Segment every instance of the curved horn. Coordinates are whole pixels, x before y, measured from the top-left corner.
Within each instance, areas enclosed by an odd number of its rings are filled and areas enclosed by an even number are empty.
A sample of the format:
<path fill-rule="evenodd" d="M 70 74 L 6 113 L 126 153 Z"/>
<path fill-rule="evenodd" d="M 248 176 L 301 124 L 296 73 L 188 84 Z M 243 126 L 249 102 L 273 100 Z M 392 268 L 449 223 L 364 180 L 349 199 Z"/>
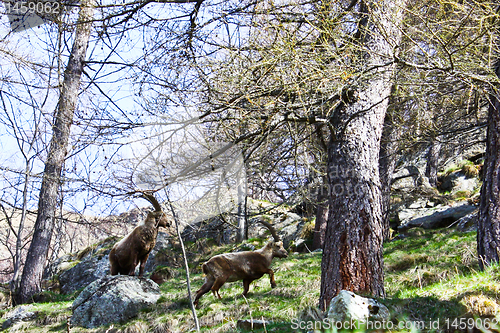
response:
<path fill-rule="evenodd" d="M 281 240 L 276 230 L 270 223 L 259 219 L 258 222 L 259 222 L 263 225 L 269 230 L 275 241 L 275 242 L 279 242 Z"/>
<path fill-rule="evenodd" d="M 141 192 L 141 197 L 145 199 L 151 203 L 156 211 L 162 211 L 162 210 L 161 206 L 153 195 L 153 194 L 148 193 L 144 192 Z"/>

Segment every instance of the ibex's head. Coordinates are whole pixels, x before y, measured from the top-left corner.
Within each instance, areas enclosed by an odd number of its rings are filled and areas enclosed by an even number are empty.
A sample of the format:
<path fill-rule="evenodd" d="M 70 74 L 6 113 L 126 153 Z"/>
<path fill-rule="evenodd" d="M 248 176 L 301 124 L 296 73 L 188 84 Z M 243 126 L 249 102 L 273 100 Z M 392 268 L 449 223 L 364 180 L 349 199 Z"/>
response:
<path fill-rule="evenodd" d="M 170 220 L 162 210 L 161 206 L 153 195 L 149 193 L 143 192 L 142 197 L 149 201 L 153 206 L 155 210 L 148 213 L 146 220 L 152 222 L 153 218 L 157 226 L 166 227 L 170 226 Z"/>
<path fill-rule="evenodd" d="M 259 222 L 265 226 L 270 232 L 273 237 L 274 241 L 273 241 L 269 243 L 272 247 L 272 251 L 273 257 L 284 258 L 288 257 L 288 253 L 285 248 L 284 250 L 283 244 L 275 228 L 269 223 L 265 221 L 260 220 Z"/>
<path fill-rule="evenodd" d="M 284 249 L 282 240 L 278 242 L 274 241 L 272 245 L 272 249 L 273 257 L 284 258 L 285 258 L 288 256 L 288 252 Z"/>
<path fill-rule="evenodd" d="M 167 227 L 171 225 L 171 222 L 164 212 L 160 211 L 149 211 L 146 220 L 149 221 L 153 222 L 154 219 L 156 225 L 159 226 L 163 227 Z"/>

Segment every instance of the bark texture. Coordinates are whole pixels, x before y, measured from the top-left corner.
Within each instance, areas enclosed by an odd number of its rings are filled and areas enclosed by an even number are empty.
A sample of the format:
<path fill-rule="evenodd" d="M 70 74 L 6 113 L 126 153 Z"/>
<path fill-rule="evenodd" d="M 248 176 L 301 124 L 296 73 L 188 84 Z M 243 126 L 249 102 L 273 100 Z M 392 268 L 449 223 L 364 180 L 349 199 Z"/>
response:
<path fill-rule="evenodd" d="M 428 177 L 430 185 L 436 188 L 437 184 L 437 178 L 439 163 L 439 158 L 441 150 L 442 144 L 436 137 L 431 138 L 431 143 L 429 149 L 427 153 L 427 159 L 425 175 Z"/>
<path fill-rule="evenodd" d="M 17 304 L 30 302 L 34 295 L 42 291 L 42 276 L 48 255 L 55 222 L 56 211 L 58 204 L 58 191 L 61 184 L 61 171 L 67 154 L 70 131 L 78 97 L 81 75 L 83 70 L 92 23 L 91 22 L 94 10 L 94 0 L 82 1 L 71 54 L 64 74 L 64 78 L 57 109 L 55 114 L 49 151 L 45 166 L 39 197 L 38 213 L 34 228 L 33 237 L 28 251 L 19 289 L 16 296 Z"/>
<path fill-rule="evenodd" d="M 401 131 L 394 127 L 392 116 L 393 110 L 389 110 L 385 118 L 383 128 L 379 158 L 379 167 L 381 187 L 382 197 L 383 231 L 383 238 L 385 240 L 390 238 L 390 222 L 389 218 L 390 210 L 390 201 L 391 187 L 393 175 L 396 164 L 396 160 L 398 148 L 398 140 L 401 136 Z"/>
<path fill-rule="evenodd" d="M 313 238 L 312 250 L 323 249 L 327 225 L 328 217 L 328 210 L 329 212 L 328 203 L 327 186 L 322 186 L 318 191 L 317 198 L 316 213 L 315 228 Z"/>
<path fill-rule="evenodd" d="M 316 196 L 316 211 L 315 228 L 313 236 L 312 250 L 321 249 L 323 250 L 328 218 L 329 205 L 329 196 L 327 175 L 326 174 L 326 169 L 325 172 L 318 175 L 321 180 L 321 184 L 318 185 Z M 323 127 L 319 125 L 315 125 L 315 130 L 314 143 L 318 153 L 317 162 L 320 166 L 326 165 L 328 150 L 328 146 L 327 133 Z"/>
<path fill-rule="evenodd" d="M 248 239 L 248 227 L 246 209 L 247 206 L 246 193 L 241 193 L 240 191 L 240 187 L 238 187 L 238 196 L 242 195 L 243 196 L 242 200 L 238 202 L 237 207 L 237 217 L 238 221 L 236 237 L 236 242 L 238 243 L 242 242 L 247 239 Z"/>
<path fill-rule="evenodd" d="M 383 234 L 381 188 L 379 170 L 380 143 L 385 116 L 391 92 L 394 65 L 392 61 L 393 48 L 400 43 L 401 35 L 399 27 L 402 21 L 405 0 L 391 1 L 364 1 L 359 6 L 366 16 L 362 21 L 360 29 L 362 38 L 361 43 L 366 51 L 363 55 L 366 67 L 370 69 L 364 77 L 364 81 L 350 91 L 346 92 L 343 105 L 336 110 L 332 119 L 333 130 L 329 145 L 327 167 L 330 196 L 328 220 L 322 262 L 320 308 L 325 310 L 333 297 L 343 290 L 385 297 L 382 252 Z"/>
<path fill-rule="evenodd" d="M 480 268 L 483 269 L 488 266 L 499 261 L 500 251 L 500 92 L 497 90 L 490 95 L 490 104 L 488 112 L 488 125 L 487 140 L 484 181 L 481 190 L 481 196 L 479 210 L 478 222 L 477 243 Z M 498 60 L 495 70 L 498 77 L 500 77 L 500 63 Z"/>

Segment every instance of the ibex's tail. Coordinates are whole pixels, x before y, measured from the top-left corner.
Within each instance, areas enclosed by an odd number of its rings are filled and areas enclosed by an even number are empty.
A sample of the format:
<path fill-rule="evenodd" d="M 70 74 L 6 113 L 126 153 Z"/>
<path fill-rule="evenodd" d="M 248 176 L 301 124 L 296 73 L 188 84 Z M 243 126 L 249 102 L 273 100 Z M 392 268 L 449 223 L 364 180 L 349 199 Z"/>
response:
<path fill-rule="evenodd" d="M 209 274 L 209 272 L 206 264 L 205 262 L 202 266 L 202 270 L 204 274 Z"/>

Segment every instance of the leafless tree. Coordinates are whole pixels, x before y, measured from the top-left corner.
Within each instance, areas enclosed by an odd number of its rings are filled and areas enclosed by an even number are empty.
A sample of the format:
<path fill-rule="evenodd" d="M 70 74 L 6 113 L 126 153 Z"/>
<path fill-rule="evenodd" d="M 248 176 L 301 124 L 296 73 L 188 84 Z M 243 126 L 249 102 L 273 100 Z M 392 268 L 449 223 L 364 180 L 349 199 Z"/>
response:
<path fill-rule="evenodd" d="M 39 201 L 33 237 L 28 251 L 19 289 L 16 296 L 16 303 L 25 303 L 30 301 L 33 295 L 42 291 L 41 283 L 54 228 L 58 198 L 58 192 L 61 181 L 61 173 L 68 149 L 69 136 L 77 101 L 87 48 L 91 31 L 94 6 L 94 1 L 82 1 L 72 51 L 66 68 L 52 131 L 52 136 L 44 171 L 39 197 Z"/>

